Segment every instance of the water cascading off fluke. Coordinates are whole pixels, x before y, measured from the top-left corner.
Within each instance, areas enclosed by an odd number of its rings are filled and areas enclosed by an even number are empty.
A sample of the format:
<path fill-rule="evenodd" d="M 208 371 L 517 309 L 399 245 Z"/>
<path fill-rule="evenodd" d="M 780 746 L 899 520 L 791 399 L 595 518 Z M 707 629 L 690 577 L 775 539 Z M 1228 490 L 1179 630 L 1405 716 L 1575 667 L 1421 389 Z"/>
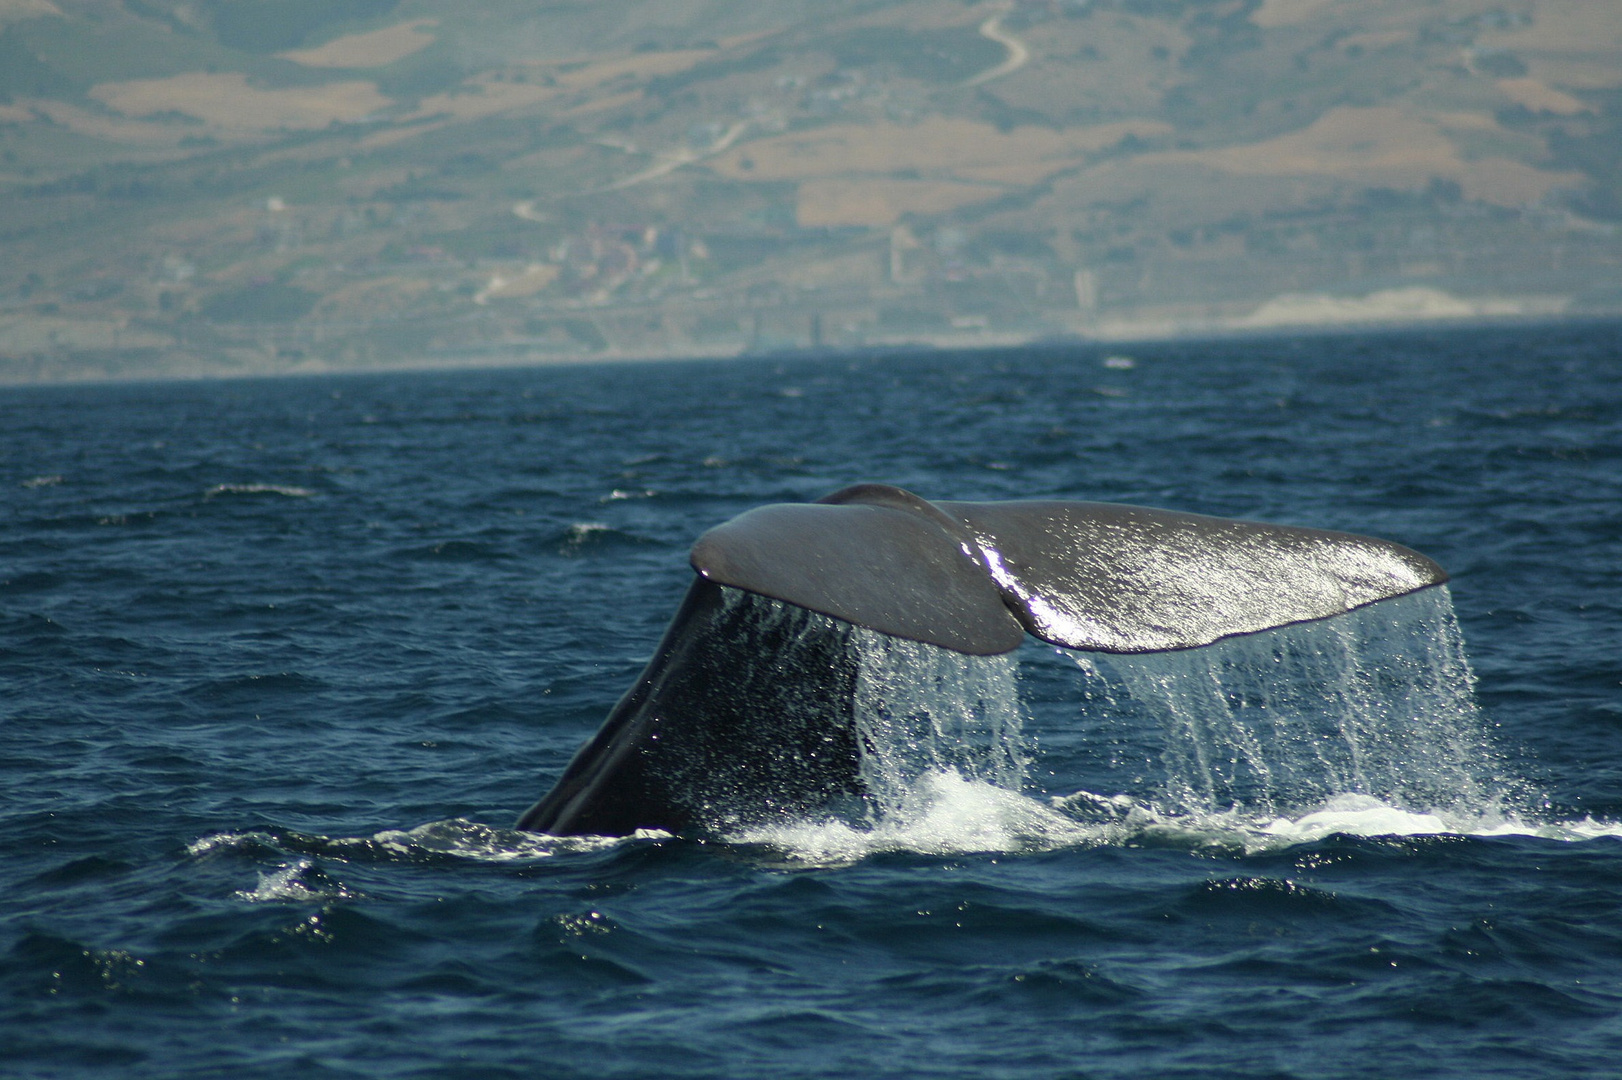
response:
<path fill-rule="evenodd" d="M 1153 798 L 1166 812 L 1195 815 L 1234 811 L 1268 815 L 1317 806 L 1338 795 L 1362 794 L 1403 809 L 1487 818 L 1503 815 L 1518 795 L 1473 697 L 1473 677 L 1445 585 L 1359 609 L 1341 618 L 1304 623 L 1186 651 L 1125 657 L 1070 653 L 1087 677 L 1086 696 L 1098 704 L 1087 720 L 1109 741 L 1125 726 L 1159 729 L 1162 778 Z"/>
<path fill-rule="evenodd" d="M 1017 654 L 971 656 L 858 628 L 851 639 L 858 666 L 853 715 L 858 751 L 858 771 L 869 815 L 882 816 L 912 809 L 929 776 L 951 773 L 965 780 L 987 783 L 1009 791 L 1020 791 L 1026 781 L 1030 754 L 1024 740 L 1025 713 L 1019 696 Z"/>

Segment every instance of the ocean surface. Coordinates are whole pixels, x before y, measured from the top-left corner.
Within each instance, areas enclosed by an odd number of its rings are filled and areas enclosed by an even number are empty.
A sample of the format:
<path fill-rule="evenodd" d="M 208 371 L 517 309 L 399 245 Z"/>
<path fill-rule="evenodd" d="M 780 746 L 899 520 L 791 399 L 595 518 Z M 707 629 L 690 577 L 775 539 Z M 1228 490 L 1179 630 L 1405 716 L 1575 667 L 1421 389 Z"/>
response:
<path fill-rule="evenodd" d="M 0 1074 L 17 1077 L 1622 1077 L 1622 325 L 1600 324 L 1106 346 L 0 390 Z M 866 816 L 766 822 L 734 835 L 554 838 L 511 829 L 638 674 L 690 580 L 685 549 L 705 529 L 760 503 L 807 500 L 864 479 L 947 500 L 1075 497 L 1366 533 L 1418 548 L 1451 570 L 1451 584 L 1335 619 L 1161 657 L 1093 658 L 1030 642 L 1013 660 L 964 662 L 916 694 L 925 730 L 899 734 L 887 801 Z M 894 682 L 939 661 L 870 634 L 864 664 Z"/>

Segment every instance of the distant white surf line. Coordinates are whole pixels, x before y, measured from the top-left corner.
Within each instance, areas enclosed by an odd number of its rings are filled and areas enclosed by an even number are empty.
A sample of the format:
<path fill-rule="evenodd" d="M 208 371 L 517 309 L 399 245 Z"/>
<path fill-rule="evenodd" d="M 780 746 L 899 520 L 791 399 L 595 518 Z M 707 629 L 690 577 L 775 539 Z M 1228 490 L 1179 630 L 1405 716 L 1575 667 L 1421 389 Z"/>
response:
<path fill-rule="evenodd" d="M 1251 313 L 1232 321 L 1238 329 L 1266 329 L 1308 326 L 1427 321 L 1445 321 L 1524 316 L 1555 316 L 1565 314 L 1571 299 L 1563 296 L 1462 298 L 1435 287 L 1415 286 L 1374 291 L 1363 296 L 1342 296 L 1323 293 L 1285 293 L 1264 302 Z"/>

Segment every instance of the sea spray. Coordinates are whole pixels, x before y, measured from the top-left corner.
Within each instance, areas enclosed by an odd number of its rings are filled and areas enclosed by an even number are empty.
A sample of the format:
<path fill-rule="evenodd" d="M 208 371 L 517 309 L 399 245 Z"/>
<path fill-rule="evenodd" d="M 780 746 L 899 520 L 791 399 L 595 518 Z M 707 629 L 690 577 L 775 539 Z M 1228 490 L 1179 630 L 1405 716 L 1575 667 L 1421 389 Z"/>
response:
<path fill-rule="evenodd" d="M 859 774 L 873 812 L 891 814 L 910 804 L 923 778 L 950 773 L 964 780 L 978 781 L 1017 793 L 1025 783 L 1029 757 L 1024 738 L 1024 711 L 1019 697 L 1017 653 L 975 657 L 858 628 L 852 638 L 858 665 L 853 713 L 859 756 Z"/>
<path fill-rule="evenodd" d="M 1353 611 L 1335 619 L 1306 623 L 1182 652 L 1129 656 L 1070 653 L 1089 679 L 1085 695 L 1102 705 L 1107 725 L 1158 725 L 1164 778 L 1157 799 L 1163 812 L 1202 815 L 1236 810 L 1269 815 L 1318 806 L 1339 795 L 1361 794 L 1409 811 L 1484 819 L 1502 818 L 1518 794 L 1516 781 L 1508 778 L 1473 697 L 1473 679 L 1447 589 L 1441 586 Z"/>
<path fill-rule="evenodd" d="M 1473 698 L 1473 678 L 1447 590 L 1440 587 L 1322 620 L 1179 652 L 1123 656 L 1065 652 L 1085 674 L 1082 723 L 1099 726 L 1122 745 L 1153 748 L 1155 779 L 1112 799 L 1081 792 L 1042 800 L 1027 784 L 1033 748 L 1020 695 L 1018 653 L 978 658 L 853 627 L 845 648 L 854 665 L 851 718 L 861 799 L 733 835 L 793 850 L 814 861 L 838 860 L 877 850 L 1027 850 L 1092 843 L 1146 842 L 1241 850 L 1266 849 L 1336 830 L 1368 835 L 1528 830 L 1518 816 L 1519 782 L 1509 777 Z M 749 612 L 760 630 L 797 640 L 805 613 L 768 601 Z"/>
<path fill-rule="evenodd" d="M 780 680 L 785 657 L 800 671 L 835 661 L 849 673 L 851 748 L 856 760 L 855 797 L 830 798 L 820 808 L 736 820 L 725 832 L 734 841 L 768 844 L 801 863 L 838 864 L 879 852 L 1031 851 L 1100 844 L 1131 844 L 1241 853 L 1277 849 L 1329 835 L 1546 834 L 1523 816 L 1522 783 L 1509 774 L 1473 698 L 1473 679 L 1447 589 L 1435 588 L 1347 613 L 1191 650 L 1127 656 L 1063 652 L 1083 671 L 1082 714 L 1066 721 L 1105 733 L 1102 740 L 1144 757 L 1138 780 L 1120 794 L 1042 793 L 1028 782 L 1034 747 L 1020 693 L 1018 653 L 976 658 L 855 627 L 764 598 L 730 596 L 728 610 L 751 643 L 773 642 L 771 663 L 745 662 L 737 676 L 750 685 Z M 779 771 L 806 768 L 812 736 L 806 702 L 782 701 L 769 720 L 789 730 Z"/>
<path fill-rule="evenodd" d="M 1017 654 L 975 657 L 854 627 L 846 645 L 855 670 L 851 712 L 860 799 L 832 802 L 819 814 L 778 816 L 728 833 L 737 842 L 764 844 L 787 855 L 793 865 L 841 865 L 887 850 L 938 854 L 1053 849 L 1099 842 L 1098 832 L 1023 792 L 1031 755 L 1025 732 L 1026 714 L 1019 695 Z"/>

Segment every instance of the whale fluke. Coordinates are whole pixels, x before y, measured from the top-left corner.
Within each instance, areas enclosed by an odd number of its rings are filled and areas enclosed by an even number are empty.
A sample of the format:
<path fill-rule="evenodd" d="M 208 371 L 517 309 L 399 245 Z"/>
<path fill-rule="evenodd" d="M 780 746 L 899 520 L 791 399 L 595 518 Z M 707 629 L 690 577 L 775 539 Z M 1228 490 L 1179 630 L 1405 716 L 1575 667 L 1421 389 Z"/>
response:
<path fill-rule="evenodd" d="M 974 655 L 998 654 L 1017 648 L 1026 633 L 1017 616 L 1005 605 L 996 584 L 977 559 L 960 522 L 921 499 L 897 489 L 866 485 L 844 490 L 813 504 L 777 504 L 754 509 L 703 534 L 691 549 L 690 562 L 700 578 L 772 598 L 880 632 Z M 852 492 L 880 497 L 861 501 L 842 498 Z"/>
<path fill-rule="evenodd" d="M 1394 543 L 1345 533 L 1256 523 L 1123 505 L 1062 501 L 932 503 L 899 488 L 863 483 L 809 504 L 776 504 L 751 510 L 702 534 L 690 552 L 696 579 L 648 667 L 549 793 L 519 819 L 518 828 L 546 832 L 624 834 L 639 828 L 685 829 L 758 818 L 787 809 L 814 809 L 842 796 L 860 795 L 852 716 L 855 672 L 849 637 L 854 626 L 971 655 L 995 655 L 1016 649 L 1026 633 L 1061 647 L 1117 654 L 1189 649 L 1229 637 L 1324 618 L 1447 581 L 1446 573 L 1427 557 Z"/>
<path fill-rule="evenodd" d="M 1031 634 L 1054 645 L 1089 651 L 1137 653 L 1198 647 L 1229 637 L 1327 617 L 1446 581 L 1448 575 L 1432 560 L 1401 545 L 1346 533 L 1273 525 L 1114 504 L 1044 501 L 1040 502 L 940 503 L 941 509 L 963 521 L 1003 598 Z"/>
<path fill-rule="evenodd" d="M 1442 568 L 1421 554 L 1390 542 L 1339 532 L 1280 526 L 1114 504 L 1056 501 L 930 503 L 898 488 L 867 484 L 844 489 L 812 504 L 778 504 L 754 509 L 702 535 L 693 548 L 690 561 L 700 576 L 879 631 L 971 654 L 995 654 L 1016 648 L 1025 631 L 1052 644 L 1080 650 L 1131 653 L 1198 647 L 1226 637 L 1327 617 L 1447 580 Z"/>

